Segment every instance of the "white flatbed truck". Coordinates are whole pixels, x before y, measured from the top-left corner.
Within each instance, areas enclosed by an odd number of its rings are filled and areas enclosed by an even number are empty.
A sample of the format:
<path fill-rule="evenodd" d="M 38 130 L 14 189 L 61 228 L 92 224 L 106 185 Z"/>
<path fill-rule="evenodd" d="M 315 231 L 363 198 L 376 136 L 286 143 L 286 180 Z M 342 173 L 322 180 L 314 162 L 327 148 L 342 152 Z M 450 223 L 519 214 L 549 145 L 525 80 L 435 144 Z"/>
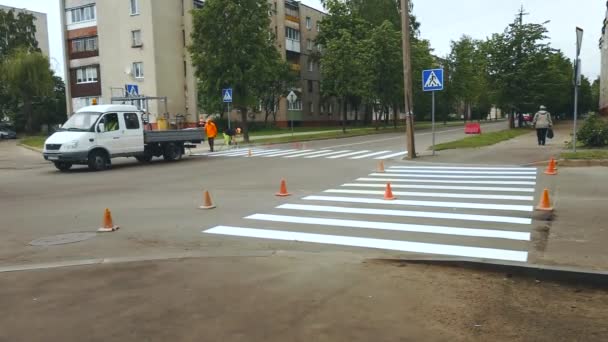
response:
<path fill-rule="evenodd" d="M 119 157 L 133 157 L 143 163 L 150 162 L 153 158 L 162 156 L 166 161 L 175 161 L 181 159 L 186 147 L 193 147 L 193 144 L 202 143 L 204 139 L 204 132 L 199 129 L 156 131 L 145 130 L 146 120 L 144 118 L 145 114 L 135 106 L 127 105 L 95 105 L 82 108 L 72 115 L 62 127 L 45 141 L 43 153 L 44 159 L 53 162 L 57 169 L 61 171 L 67 171 L 74 165 L 87 165 L 91 170 L 98 171 L 108 169 L 111 165 L 111 159 Z"/>

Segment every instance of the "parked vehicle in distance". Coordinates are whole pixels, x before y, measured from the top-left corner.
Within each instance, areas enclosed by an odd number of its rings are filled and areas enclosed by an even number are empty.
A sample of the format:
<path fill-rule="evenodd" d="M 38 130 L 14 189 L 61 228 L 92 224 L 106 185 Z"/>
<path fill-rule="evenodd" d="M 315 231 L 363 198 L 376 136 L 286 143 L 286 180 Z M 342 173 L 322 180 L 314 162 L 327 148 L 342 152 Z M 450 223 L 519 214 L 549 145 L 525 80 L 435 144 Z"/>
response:
<path fill-rule="evenodd" d="M 153 158 L 162 156 L 167 161 L 175 161 L 181 159 L 186 147 L 195 147 L 191 144 L 202 143 L 204 136 L 202 130 L 195 129 L 164 131 L 145 131 L 144 113 L 134 106 L 126 105 L 95 105 L 82 108 L 72 115 L 62 127 L 45 141 L 43 155 L 45 160 L 51 161 L 61 171 L 66 171 L 76 164 L 87 165 L 91 170 L 98 171 L 104 170 L 110 167 L 112 158 L 123 157 L 133 157 L 143 163 L 150 162 Z"/>
<path fill-rule="evenodd" d="M 0 139 L 16 139 L 17 137 L 16 132 L 6 128 L 0 128 Z"/>

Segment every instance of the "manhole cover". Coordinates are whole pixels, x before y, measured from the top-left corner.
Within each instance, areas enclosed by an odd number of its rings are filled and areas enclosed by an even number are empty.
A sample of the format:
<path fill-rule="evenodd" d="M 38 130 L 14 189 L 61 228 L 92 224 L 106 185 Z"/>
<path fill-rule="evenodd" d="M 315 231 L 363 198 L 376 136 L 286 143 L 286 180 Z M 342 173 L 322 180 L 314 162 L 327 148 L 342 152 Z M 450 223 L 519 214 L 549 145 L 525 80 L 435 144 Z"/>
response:
<path fill-rule="evenodd" d="M 69 233 L 67 234 L 63 234 L 59 235 L 40 238 L 30 242 L 29 244 L 33 246 L 48 246 L 65 244 L 74 243 L 90 239 L 96 236 L 96 233 Z"/>

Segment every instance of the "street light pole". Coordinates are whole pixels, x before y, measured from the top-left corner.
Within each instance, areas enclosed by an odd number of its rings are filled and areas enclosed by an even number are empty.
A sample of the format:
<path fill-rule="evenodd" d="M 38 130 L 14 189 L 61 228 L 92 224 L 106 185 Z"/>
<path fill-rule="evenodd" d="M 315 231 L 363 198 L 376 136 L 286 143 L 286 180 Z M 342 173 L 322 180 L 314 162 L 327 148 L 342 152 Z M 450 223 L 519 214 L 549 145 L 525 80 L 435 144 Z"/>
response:
<path fill-rule="evenodd" d="M 583 28 L 576 27 L 576 31 L 577 39 L 575 64 L 574 81 L 574 99 L 573 132 L 573 152 L 576 152 L 577 134 L 577 127 L 578 105 L 578 89 L 580 84 L 581 70 L 581 62 L 579 58 L 582 44 L 583 32 Z"/>
<path fill-rule="evenodd" d="M 406 124 L 407 156 L 408 159 L 412 159 L 416 158 L 414 132 L 413 102 L 412 97 L 413 97 L 412 82 L 410 34 L 409 9 L 409 0 L 401 0 L 402 32 L 403 65 L 404 81 L 404 96 L 405 102 Z"/>

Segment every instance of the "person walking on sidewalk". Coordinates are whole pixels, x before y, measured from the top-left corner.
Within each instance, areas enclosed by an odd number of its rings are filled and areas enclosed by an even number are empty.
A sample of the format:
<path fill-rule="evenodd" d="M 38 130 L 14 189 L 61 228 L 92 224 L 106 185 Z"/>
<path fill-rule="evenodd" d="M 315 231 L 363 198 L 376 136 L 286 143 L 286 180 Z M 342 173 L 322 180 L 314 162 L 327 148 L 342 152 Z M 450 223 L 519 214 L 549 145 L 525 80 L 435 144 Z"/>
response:
<path fill-rule="evenodd" d="M 217 128 L 211 118 L 208 118 L 205 126 L 206 134 L 207 136 L 210 149 L 210 152 L 214 152 L 214 139 L 216 138 L 217 134 Z"/>
<path fill-rule="evenodd" d="M 545 145 L 547 134 L 548 129 L 550 129 L 553 125 L 551 117 L 551 114 L 547 111 L 545 106 L 541 105 L 539 111 L 535 115 L 533 121 L 533 126 L 536 128 L 538 141 L 538 145 Z"/>

